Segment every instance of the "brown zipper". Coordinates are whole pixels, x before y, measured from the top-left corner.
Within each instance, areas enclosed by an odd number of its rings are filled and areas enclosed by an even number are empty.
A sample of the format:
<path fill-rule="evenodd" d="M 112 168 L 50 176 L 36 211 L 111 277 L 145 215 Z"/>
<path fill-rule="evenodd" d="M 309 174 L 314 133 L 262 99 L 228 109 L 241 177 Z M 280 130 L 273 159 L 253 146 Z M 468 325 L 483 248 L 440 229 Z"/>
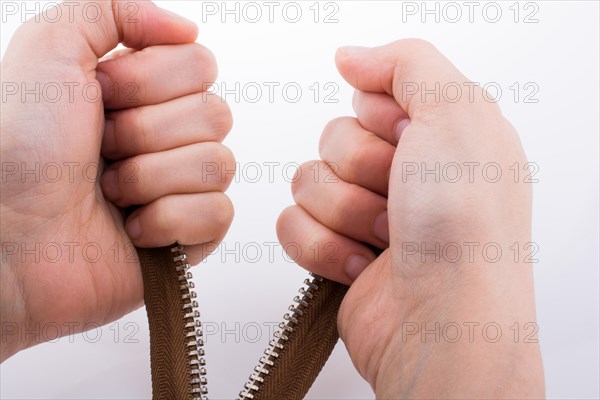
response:
<path fill-rule="evenodd" d="M 329 357 L 339 337 L 337 327 L 337 313 L 342 300 L 347 290 L 346 286 L 312 274 L 312 278 L 304 280 L 305 286 L 299 289 L 301 295 L 294 298 L 294 304 L 290 306 L 279 326 L 280 330 L 276 332 L 239 396 L 239 399 L 267 400 L 272 399 L 292 400 L 303 399 Z"/>
<path fill-rule="evenodd" d="M 207 400 L 207 385 L 201 322 L 188 263 L 183 247 L 179 245 L 157 249 L 138 249 L 144 283 L 144 296 L 150 329 L 151 373 L 154 400 L 181 399 Z M 288 310 L 258 364 L 254 369 L 239 395 L 240 400 L 296 400 L 303 399 L 327 360 L 339 338 L 337 328 L 337 312 L 348 287 L 312 274 L 304 284 Z"/>
<path fill-rule="evenodd" d="M 184 399 L 207 400 L 206 375 L 201 322 L 197 302 L 193 299 L 197 296 L 193 289 L 192 275 L 188 270 L 190 266 L 182 246 L 175 245 L 170 247 L 155 249 L 138 249 L 144 284 L 144 296 L 150 329 L 151 369 L 153 393 L 153 399 Z"/>

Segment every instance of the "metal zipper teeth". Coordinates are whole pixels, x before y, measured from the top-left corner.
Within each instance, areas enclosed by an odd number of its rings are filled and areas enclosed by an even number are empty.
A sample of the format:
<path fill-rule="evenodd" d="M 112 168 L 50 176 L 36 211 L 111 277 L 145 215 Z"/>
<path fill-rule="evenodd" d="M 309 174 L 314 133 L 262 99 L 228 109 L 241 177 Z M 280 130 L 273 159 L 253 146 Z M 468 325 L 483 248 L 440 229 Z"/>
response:
<path fill-rule="evenodd" d="M 288 309 L 291 313 L 286 313 L 283 317 L 284 321 L 280 322 L 279 329 L 275 332 L 267 348 L 243 388 L 239 395 L 238 400 L 252 400 L 260 389 L 266 375 L 272 372 L 275 359 L 279 358 L 279 354 L 284 348 L 289 339 L 289 335 L 301 322 L 303 311 L 307 308 L 315 293 L 321 286 L 323 281 L 322 277 L 311 273 L 311 278 L 304 281 L 304 286 L 299 289 L 299 293 L 303 296 L 295 296 L 293 300 L 295 304 L 290 305 Z"/>
<path fill-rule="evenodd" d="M 203 344 L 204 346 L 202 325 L 198 308 L 198 302 L 194 299 L 198 296 L 194 290 L 194 283 L 190 280 L 193 278 L 192 273 L 188 271 L 190 267 L 183 246 L 176 245 L 171 248 L 180 286 L 184 329 L 187 342 L 188 358 L 188 370 L 191 390 L 190 397 L 194 400 L 208 400 L 207 380 Z"/>

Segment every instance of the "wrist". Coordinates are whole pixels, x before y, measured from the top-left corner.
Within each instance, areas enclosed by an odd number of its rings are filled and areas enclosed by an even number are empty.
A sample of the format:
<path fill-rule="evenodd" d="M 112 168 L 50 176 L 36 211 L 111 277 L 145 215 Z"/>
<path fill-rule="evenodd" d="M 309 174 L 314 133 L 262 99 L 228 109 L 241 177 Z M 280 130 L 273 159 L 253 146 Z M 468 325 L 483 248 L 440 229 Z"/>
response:
<path fill-rule="evenodd" d="M 384 399 L 401 398 L 544 398 L 544 385 L 543 370 L 537 334 L 538 327 L 536 322 L 532 288 L 526 290 L 531 283 L 529 266 L 521 266 L 525 272 L 525 278 L 503 280 L 497 278 L 492 282 L 478 277 L 475 282 L 464 276 L 446 287 L 442 283 L 432 287 L 428 295 L 419 296 L 419 306 L 397 319 L 393 335 L 379 359 L 376 372 L 371 374 L 371 384 L 378 398 Z"/>
<path fill-rule="evenodd" d="M 538 343 L 522 343 L 518 344 L 500 343 L 485 345 L 473 343 L 466 344 L 446 342 L 442 339 L 439 343 L 421 343 L 417 346 L 408 343 L 401 348 L 390 349 L 382 359 L 376 381 L 372 385 L 378 399 L 415 398 L 519 398 L 524 399 L 545 397 L 542 363 Z"/>

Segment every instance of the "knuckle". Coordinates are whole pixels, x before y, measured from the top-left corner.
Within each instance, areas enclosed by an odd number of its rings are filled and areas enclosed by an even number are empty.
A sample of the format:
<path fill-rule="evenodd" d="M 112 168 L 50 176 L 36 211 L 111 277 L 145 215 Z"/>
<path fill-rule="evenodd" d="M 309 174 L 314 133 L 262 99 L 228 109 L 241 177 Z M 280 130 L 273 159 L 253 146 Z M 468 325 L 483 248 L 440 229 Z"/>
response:
<path fill-rule="evenodd" d="M 224 139 L 233 127 L 233 118 L 231 110 L 229 106 L 221 97 L 214 95 L 208 96 L 208 103 L 210 119 L 210 124 L 211 132 L 220 140 Z"/>
<path fill-rule="evenodd" d="M 221 164 L 226 170 L 222 172 L 225 174 L 226 180 L 229 183 L 233 178 L 233 174 L 227 173 L 236 169 L 236 161 L 235 156 L 232 150 L 227 147 L 228 146 L 221 145 L 220 149 L 221 153 L 221 160 L 222 160 Z"/>
<path fill-rule="evenodd" d="M 201 181 L 203 190 L 209 189 L 223 192 L 229 185 L 235 174 L 235 159 L 231 150 L 222 144 L 213 142 L 207 142 L 194 145 L 194 154 L 190 154 L 193 166 L 196 170 L 201 172 Z"/>
<path fill-rule="evenodd" d="M 235 164 L 235 157 L 233 151 L 225 145 L 219 144 L 218 147 L 220 155 L 219 156 L 221 160 L 222 164 L 229 168 L 234 166 Z"/>
<path fill-rule="evenodd" d="M 296 212 L 298 205 L 290 205 L 281 211 L 278 217 L 276 224 L 277 232 L 278 234 L 282 232 L 284 227 L 294 220 L 294 216 Z M 280 236 L 279 239 L 283 239 Z"/>
<path fill-rule="evenodd" d="M 208 152 L 210 161 L 220 166 L 218 168 L 225 168 L 229 169 L 231 167 L 235 164 L 235 158 L 232 151 L 226 146 L 220 143 L 210 142 L 200 143 L 197 147 L 200 158 L 204 158 Z"/>
<path fill-rule="evenodd" d="M 236 168 L 236 164 L 235 157 L 232 151 L 226 146 L 219 143 L 213 143 L 214 151 L 211 152 L 218 169 L 218 173 L 221 178 L 219 181 L 222 185 L 221 184 L 223 191 L 227 187 L 234 177 L 234 172 Z"/>
<path fill-rule="evenodd" d="M 320 161 L 312 160 L 314 161 L 308 161 L 301 164 L 296 171 L 291 184 L 291 189 L 295 199 L 296 198 L 295 194 L 299 193 L 300 189 L 304 187 L 305 185 L 310 183 L 310 178 L 313 174 L 311 172 L 314 168 L 319 166 Z"/>
<path fill-rule="evenodd" d="M 324 132 L 334 132 L 338 129 L 340 125 L 344 123 L 344 122 L 348 117 L 338 117 L 329 121 L 326 125 L 324 129 Z"/>
<path fill-rule="evenodd" d="M 335 128 L 339 125 L 340 121 L 344 119 L 344 117 L 338 117 L 329 121 L 325 126 L 322 133 L 335 131 Z"/>
<path fill-rule="evenodd" d="M 333 133 L 335 133 L 340 123 L 345 117 L 338 117 L 331 120 L 327 123 L 323 129 L 321 137 L 322 141 L 327 141 Z"/>
<path fill-rule="evenodd" d="M 419 51 L 417 52 L 435 50 L 435 46 L 430 42 L 426 40 L 419 38 L 406 38 L 408 39 L 403 39 L 396 42 L 393 44 L 399 47 L 403 47 L 404 49 L 408 49 L 412 51 Z"/>
<path fill-rule="evenodd" d="M 220 240 L 225 235 L 229 228 L 233 220 L 234 214 L 234 207 L 232 202 L 227 195 L 220 193 L 214 197 L 212 206 L 211 206 L 214 211 L 213 216 L 215 219 L 215 223 L 214 225 L 216 232 L 215 231 L 216 236 L 215 240 Z"/>
<path fill-rule="evenodd" d="M 319 150 L 319 154 L 322 158 L 326 158 L 327 151 L 329 147 L 329 145 L 332 141 L 332 132 L 334 132 L 334 127 L 336 123 L 335 120 L 332 120 L 327 123 L 323 129 L 320 138 L 318 148 Z"/>
<path fill-rule="evenodd" d="M 276 232 L 278 240 L 285 246 L 288 243 L 298 238 L 297 237 L 296 231 L 292 228 L 296 226 L 299 220 L 299 206 L 295 205 L 292 205 L 285 208 L 280 214 L 277 219 L 276 224 Z"/>
<path fill-rule="evenodd" d="M 208 82 L 212 82 L 216 79 L 217 75 L 217 63 L 216 58 L 212 52 L 207 48 L 197 43 L 193 43 L 188 46 L 190 46 L 189 65 L 195 70 L 202 70 L 205 75 L 206 73 L 206 79 Z"/>
<path fill-rule="evenodd" d="M 354 119 L 351 117 L 338 117 L 328 122 L 324 128 L 320 139 L 319 148 L 320 155 L 322 156 L 326 155 L 331 146 L 335 144 L 336 140 L 335 139 L 338 133 L 344 129 L 344 126 L 348 126 L 348 123 Z"/>

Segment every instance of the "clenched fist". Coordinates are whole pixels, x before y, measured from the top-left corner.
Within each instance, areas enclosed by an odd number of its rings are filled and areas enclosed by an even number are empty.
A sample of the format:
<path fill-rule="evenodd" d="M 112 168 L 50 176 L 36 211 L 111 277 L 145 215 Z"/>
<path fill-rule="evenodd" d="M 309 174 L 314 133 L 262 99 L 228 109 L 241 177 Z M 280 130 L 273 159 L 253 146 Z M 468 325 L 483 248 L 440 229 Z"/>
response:
<path fill-rule="evenodd" d="M 45 329 L 45 323 L 65 330 L 56 333 L 62 335 L 114 320 L 143 305 L 143 287 L 139 262 L 134 247 L 159 247 L 178 242 L 185 246 L 193 264 L 224 237 L 234 214 L 230 200 L 223 194 L 233 176 L 215 173 L 203 177 L 203 163 L 234 170 L 233 154 L 221 144 L 233 124 L 228 106 L 218 97 L 205 93 L 217 76 L 217 66 L 211 51 L 196 43 L 197 26 L 146 1 L 88 1 L 98 15 L 94 19 L 64 3 L 46 11 L 53 17 L 32 19 L 20 27 L 12 39 L 2 63 L 2 82 L 1 157 L 3 166 L 1 196 L 2 233 L 1 306 L 2 330 L 12 328 L 2 346 L 2 360 L 33 344 L 31 335 L 22 335 L 27 330 Z M 127 49 L 102 58 L 122 42 Z M 126 217 L 123 208 L 135 205 L 137 209 Z"/>
<path fill-rule="evenodd" d="M 531 184 L 513 172 L 527 164 L 517 133 L 480 87 L 474 86 L 433 46 L 420 40 L 405 40 L 376 48 L 342 48 L 336 56 L 339 72 L 356 90 L 353 103 L 357 118 L 339 118 L 327 125 L 321 139 L 319 170 L 330 172 L 317 175 L 306 169 L 316 170 L 314 162 L 304 165 L 292 189 L 296 205 L 285 210 L 278 221 L 278 235 L 283 244 L 295 242 L 303 249 L 298 264 L 327 278 L 351 285 L 338 316 L 340 334 L 358 371 L 372 386 L 378 398 L 540 398 L 544 396 L 543 373 L 538 343 L 531 266 L 519 251 L 531 241 Z M 336 251 L 312 258 L 314 243 Z M 378 258 L 372 248 L 386 249 Z M 456 87 L 469 89 L 457 96 Z"/>

